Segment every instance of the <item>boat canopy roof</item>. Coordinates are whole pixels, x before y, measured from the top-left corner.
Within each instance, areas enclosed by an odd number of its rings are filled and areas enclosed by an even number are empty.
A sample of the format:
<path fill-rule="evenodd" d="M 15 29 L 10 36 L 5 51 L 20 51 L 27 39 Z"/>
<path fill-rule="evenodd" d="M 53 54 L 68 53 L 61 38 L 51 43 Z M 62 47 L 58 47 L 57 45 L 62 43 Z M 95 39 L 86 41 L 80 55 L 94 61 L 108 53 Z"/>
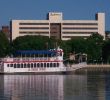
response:
<path fill-rule="evenodd" d="M 46 54 L 56 54 L 56 51 L 54 49 L 53 51 L 47 50 L 18 50 L 18 52 L 17 50 L 15 54 L 27 54 L 25 55 L 32 54 L 43 54 L 41 55 Z"/>

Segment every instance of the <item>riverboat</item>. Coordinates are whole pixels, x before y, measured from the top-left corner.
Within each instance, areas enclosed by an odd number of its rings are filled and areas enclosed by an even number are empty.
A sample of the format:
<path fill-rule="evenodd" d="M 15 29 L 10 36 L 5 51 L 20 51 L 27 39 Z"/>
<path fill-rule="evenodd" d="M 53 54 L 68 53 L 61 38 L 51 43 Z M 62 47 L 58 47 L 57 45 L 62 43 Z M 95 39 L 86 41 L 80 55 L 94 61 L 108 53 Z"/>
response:
<path fill-rule="evenodd" d="M 0 67 L 0 73 L 9 74 L 22 73 L 26 74 L 24 73 L 42 74 L 46 74 L 61 73 L 69 72 L 74 70 L 74 68 L 72 68 L 69 66 L 64 65 L 63 60 L 63 54 L 64 54 L 62 49 L 58 47 L 57 49 L 45 50 L 24 50 L 22 51 L 20 50 L 16 52 L 14 57 L 7 57 L 2 59 L 0 63 L 1 64 Z M 77 68 L 81 66 L 81 64 L 77 64 L 77 66 L 75 63 L 75 65 Z M 84 63 L 83 66 L 85 66 Z"/>

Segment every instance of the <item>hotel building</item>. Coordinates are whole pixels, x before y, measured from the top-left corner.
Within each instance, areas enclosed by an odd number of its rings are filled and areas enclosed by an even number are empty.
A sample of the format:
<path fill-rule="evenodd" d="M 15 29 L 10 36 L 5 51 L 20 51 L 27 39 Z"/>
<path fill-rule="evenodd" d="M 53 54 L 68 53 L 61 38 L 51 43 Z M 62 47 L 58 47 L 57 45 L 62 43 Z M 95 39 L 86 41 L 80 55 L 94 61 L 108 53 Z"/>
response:
<path fill-rule="evenodd" d="M 104 37 L 105 40 L 105 14 L 103 13 L 97 13 L 96 15 L 96 19 L 94 20 L 63 20 L 63 15 L 62 13 L 54 12 L 49 12 L 46 20 L 12 20 L 11 23 L 11 30 L 12 28 L 11 32 L 12 36 L 11 34 L 11 39 L 13 40 L 17 37 L 27 35 L 38 35 L 52 37 L 57 39 L 66 40 L 73 38 L 80 37 L 88 38 L 87 37 L 94 33 L 98 33 Z"/>

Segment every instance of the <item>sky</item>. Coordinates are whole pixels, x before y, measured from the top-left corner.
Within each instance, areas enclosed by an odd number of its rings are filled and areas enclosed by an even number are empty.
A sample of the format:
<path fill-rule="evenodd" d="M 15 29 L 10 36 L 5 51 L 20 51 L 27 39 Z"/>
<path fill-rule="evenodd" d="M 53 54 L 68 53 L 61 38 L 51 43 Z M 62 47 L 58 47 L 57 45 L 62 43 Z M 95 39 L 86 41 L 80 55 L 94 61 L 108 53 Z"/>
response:
<path fill-rule="evenodd" d="M 18 19 L 23 20 L 21 19 L 36 20 L 45 20 L 48 12 L 62 12 L 63 14 L 63 19 L 72 20 L 89 20 L 94 20 L 95 18 L 95 14 L 98 12 L 104 12 L 106 17 L 105 16 L 106 21 L 106 25 L 105 27 L 107 32 L 109 30 L 110 32 L 110 0 L 0 0 L 0 27 L 4 25 L 9 25 L 10 20 L 14 19 Z"/>

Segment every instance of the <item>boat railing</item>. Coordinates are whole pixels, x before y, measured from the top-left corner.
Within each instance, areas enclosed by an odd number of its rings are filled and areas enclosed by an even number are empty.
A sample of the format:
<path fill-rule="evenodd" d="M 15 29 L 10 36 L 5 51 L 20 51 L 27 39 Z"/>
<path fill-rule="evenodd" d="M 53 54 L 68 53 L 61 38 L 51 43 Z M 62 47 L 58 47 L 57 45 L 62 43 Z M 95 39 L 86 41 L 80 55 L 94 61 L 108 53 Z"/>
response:
<path fill-rule="evenodd" d="M 4 58 L 4 61 L 34 61 L 39 60 L 37 61 L 46 60 L 57 60 L 57 58 L 55 57 L 40 57 L 36 58 L 32 57 L 25 57 L 27 58 L 23 57 L 25 58 L 21 57 L 23 58 Z"/>
<path fill-rule="evenodd" d="M 62 59 L 57 56 L 53 56 L 55 57 L 7 57 L 2 59 L 3 62 L 10 61 L 39 61 L 48 60 L 46 61 L 52 60 L 50 61 L 56 60 L 60 60 Z"/>

